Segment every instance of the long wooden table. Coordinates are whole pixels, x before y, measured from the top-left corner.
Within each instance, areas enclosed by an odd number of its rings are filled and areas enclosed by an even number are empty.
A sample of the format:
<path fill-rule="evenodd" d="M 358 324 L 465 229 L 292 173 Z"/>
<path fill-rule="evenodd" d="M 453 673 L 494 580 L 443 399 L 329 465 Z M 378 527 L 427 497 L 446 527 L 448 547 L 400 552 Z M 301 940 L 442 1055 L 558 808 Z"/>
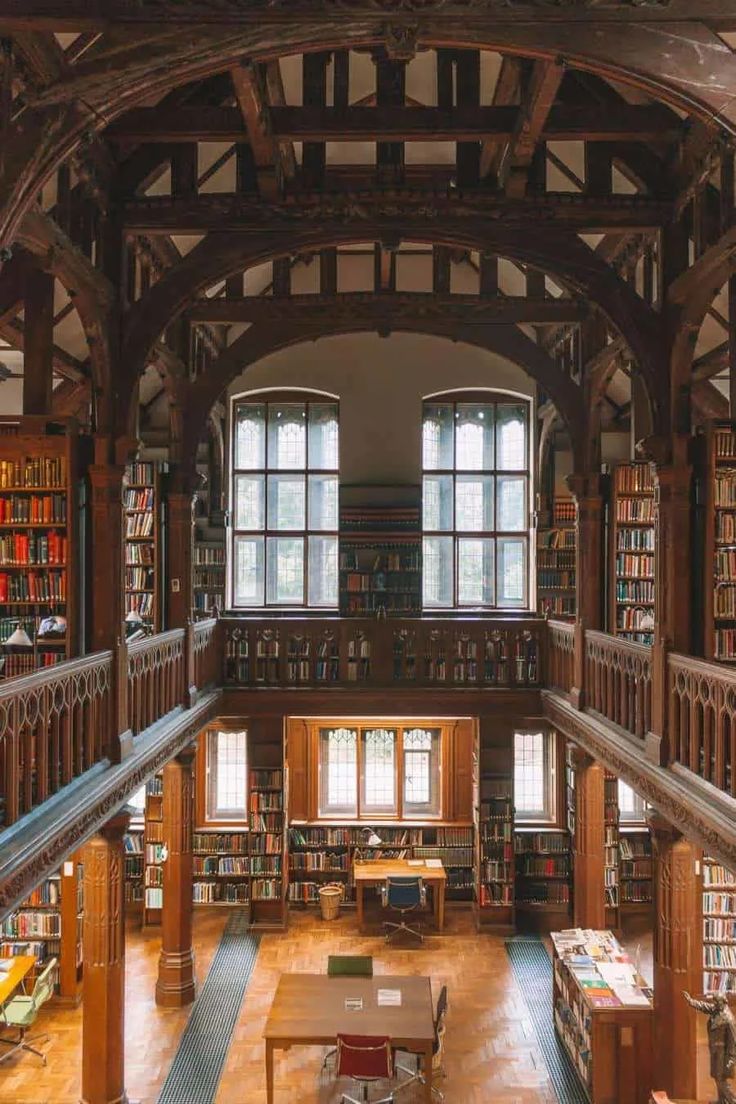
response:
<path fill-rule="evenodd" d="M 335 977 L 319 974 L 286 973 L 281 976 L 264 1030 L 266 1073 L 267 1104 L 274 1104 L 274 1079 L 273 1056 L 275 1050 L 288 1050 L 292 1046 L 334 1046 L 338 1033 L 390 1037 L 393 1046 L 424 1055 L 423 1071 L 426 1078 L 424 1100 L 432 1104 L 432 1053 L 434 1038 L 433 1009 L 430 978 L 417 976 Z M 378 1007 L 377 989 L 399 989 L 403 996 L 399 1007 Z M 345 999 L 361 997 L 364 1005 L 360 1011 L 345 1010 Z"/>
<path fill-rule="evenodd" d="M 441 931 L 444 927 L 445 895 L 447 875 L 443 866 L 429 868 L 423 860 L 421 865 L 411 865 L 407 859 L 388 859 L 359 861 L 353 864 L 353 875 L 355 883 L 358 927 L 362 931 L 364 924 L 364 891 L 366 886 L 382 885 L 389 876 L 398 877 L 418 877 L 432 889 L 433 907 L 436 928 Z"/>
<path fill-rule="evenodd" d="M 35 966 L 36 960 L 35 956 L 19 955 L 13 957 L 10 971 L 0 973 L 0 1006 L 10 999 L 18 987 L 22 985 Z"/>

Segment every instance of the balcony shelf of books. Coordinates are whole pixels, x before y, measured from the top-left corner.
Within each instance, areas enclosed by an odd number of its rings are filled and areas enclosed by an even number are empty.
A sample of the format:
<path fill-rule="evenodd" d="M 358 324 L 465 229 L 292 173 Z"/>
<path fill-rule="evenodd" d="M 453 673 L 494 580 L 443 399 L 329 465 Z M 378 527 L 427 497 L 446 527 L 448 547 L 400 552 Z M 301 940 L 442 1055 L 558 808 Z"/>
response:
<path fill-rule="evenodd" d="M 717 861 L 706 856 L 703 860 L 703 885 L 702 902 L 703 924 L 703 993 L 727 993 L 731 999 L 736 997 L 736 875 Z"/>
<path fill-rule="evenodd" d="M 77 434 L 73 423 L 49 427 L 64 431 L 56 434 L 3 436 L 3 458 L 0 462 L 0 677 L 9 678 L 74 657 L 78 653 L 77 598 Z"/>
<path fill-rule="evenodd" d="M 360 507 L 343 505 L 340 510 L 339 571 L 339 607 L 341 616 L 369 616 L 383 612 L 387 615 L 404 615 L 422 612 L 422 553 L 420 509 L 418 505 L 394 506 L 365 505 Z"/>
<path fill-rule="evenodd" d="M 574 618 L 576 611 L 576 507 L 573 498 L 556 497 L 553 501 L 551 526 L 537 529 L 537 578 L 538 606 L 540 614 L 556 618 Z"/>
<path fill-rule="evenodd" d="M 617 636 L 635 643 L 651 645 L 654 639 L 655 515 L 655 494 L 651 466 L 647 463 L 618 464 L 613 472 L 612 547 L 612 558 L 614 573 L 611 600 L 611 631 Z"/>
<path fill-rule="evenodd" d="M 705 531 L 705 658 L 731 663 L 736 662 L 736 429 L 729 425 L 708 426 L 705 436 L 706 456 L 705 502 L 706 506 Z"/>
<path fill-rule="evenodd" d="M 158 464 L 140 461 L 126 466 L 126 485 L 124 494 L 125 548 L 125 613 L 139 616 L 144 624 L 155 632 L 160 630 L 162 617 L 160 587 L 161 534 L 160 529 L 160 473 Z"/>

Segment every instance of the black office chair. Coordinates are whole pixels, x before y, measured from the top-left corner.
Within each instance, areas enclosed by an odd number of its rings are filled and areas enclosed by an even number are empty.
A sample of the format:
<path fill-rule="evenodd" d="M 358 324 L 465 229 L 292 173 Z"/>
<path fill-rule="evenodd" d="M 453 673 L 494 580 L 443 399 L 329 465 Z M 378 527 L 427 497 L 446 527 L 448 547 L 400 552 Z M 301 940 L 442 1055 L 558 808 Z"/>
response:
<path fill-rule="evenodd" d="M 436 1077 L 445 1077 L 443 1064 L 446 1026 L 445 1022 L 448 1010 L 447 986 L 443 986 L 440 992 L 436 1007 L 432 1061 L 433 1082 Z M 396 1093 L 411 1085 L 418 1083 L 425 1084 L 425 1079 L 421 1064 L 422 1056 L 416 1056 L 416 1064 L 413 1069 L 396 1060 L 394 1066 L 395 1072 L 408 1074 L 407 1079 L 394 1086 L 393 1092 Z M 444 1095 L 433 1083 L 432 1092 L 440 1102 L 444 1100 Z"/>

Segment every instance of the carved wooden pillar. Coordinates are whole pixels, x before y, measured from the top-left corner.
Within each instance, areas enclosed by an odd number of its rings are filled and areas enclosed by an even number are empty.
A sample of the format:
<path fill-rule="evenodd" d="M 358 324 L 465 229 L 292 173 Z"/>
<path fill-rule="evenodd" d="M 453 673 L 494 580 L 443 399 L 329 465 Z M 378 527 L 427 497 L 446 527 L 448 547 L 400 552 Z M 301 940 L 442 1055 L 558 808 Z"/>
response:
<path fill-rule="evenodd" d="M 585 705 L 584 673 L 584 631 L 602 628 L 603 583 L 602 532 L 603 497 L 601 491 L 601 477 L 598 472 L 581 474 L 575 473 L 567 477 L 567 484 L 576 502 L 577 511 L 576 530 L 576 644 L 574 656 L 574 676 L 571 697 L 579 709 Z"/>
<path fill-rule="evenodd" d="M 123 837 L 128 825 L 128 816 L 118 815 L 108 822 L 84 847 L 84 910 L 83 929 L 84 975 L 82 1044 L 82 1104 L 125 1104 L 124 1071 L 125 942 L 123 897 L 124 893 L 124 862 Z"/>
<path fill-rule="evenodd" d="M 167 552 L 167 570 L 166 575 L 168 584 L 167 607 L 168 611 L 166 625 L 167 629 L 182 628 L 191 617 L 193 605 L 192 551 L 194 516 L 194 488 L 192 480 L 183 473 L 172 473 L 169 478 L 169 484 L 166 495 L 168 533 Z"/>
<path fill-rule="evenodd" d="M 192 889 L 193 763 L 196 749 L 188 748 L 167 764 L 163 771 L 163 838 L 169 854 L 163 866 L 162 945 L 156 989 L 156 1003 L 165 1007 L 180 1007 L 192 1002 L 195 996 L 194 965 L 192 946 Z"/>
<path fill-rule="evenodd" d="M 92 651 L 111 649 L 116 640 L 123 638 L 124 608 L 123 601 L 123 464 L 92 464 L 89 469 L 91 492 L 92 557 L 93 563 L 91 599 L 92 624 L 91 631 Z"/>
<path fill-rule="evenodd" d="M 696 1059 L 696 1014 L 683 999 L 683 990 L 696 994 L 702 989 L 701 883 L 696 871 L 697 849 L 671 825 L 657 814 L 648 817 L 653 841 L 655 889 L 654 970 L 654 1042 L 656 1075 L 652 1082 L 677 1098 L 695 1099 L 697 1092 Z"/>
<path fill-rule="evenodd" d="M 605 929 L 605 772 L 604 767 L 581 751 L 576 751 L 575 806 L 574 889 L 574 924 L 580 928 Z"/>

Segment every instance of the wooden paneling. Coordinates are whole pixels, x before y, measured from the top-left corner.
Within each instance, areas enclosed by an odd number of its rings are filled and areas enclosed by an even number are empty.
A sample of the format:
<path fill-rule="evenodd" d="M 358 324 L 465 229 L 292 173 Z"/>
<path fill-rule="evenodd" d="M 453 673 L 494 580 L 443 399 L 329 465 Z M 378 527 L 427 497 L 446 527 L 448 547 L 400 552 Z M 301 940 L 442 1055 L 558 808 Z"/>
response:
<path fill-rule="evenodd" d="M 462 718 L 455 724 L 452 735 L 452 754 L 451 765 L 453 801 L 451 814 L 452 820 L 467 821 L 472 820 L 473 802 L 473 752 L 477 722 L 469 718 Z"/>
<path fill-rule="evenodd" d="M 289 718 L 286 745 L 286 758 L 288 773 L 288 817 L 298 820 L 306 820 L 310 818 L 309 801 L 309 751 L 307 722 L 302 718 Z"/>

